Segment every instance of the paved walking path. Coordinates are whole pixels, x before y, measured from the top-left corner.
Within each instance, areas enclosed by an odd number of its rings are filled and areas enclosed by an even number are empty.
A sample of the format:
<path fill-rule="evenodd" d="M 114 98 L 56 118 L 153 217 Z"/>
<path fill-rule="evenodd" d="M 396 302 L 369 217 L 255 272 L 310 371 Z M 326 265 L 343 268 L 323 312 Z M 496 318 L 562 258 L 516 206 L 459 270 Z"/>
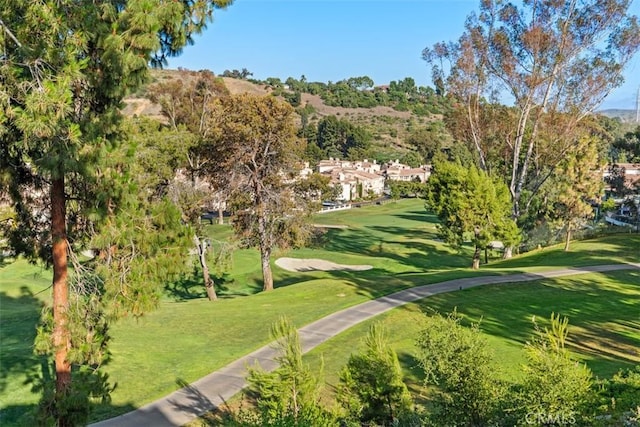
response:
<path fill-rule="evenodd" d="M 133 411 L 111 419 L 92 424 L 91 427 L 135 427 L 148 426 L 152 427 L 179 426 L 191 421 L 200 415 L 214 408 L 222 405 L 245 387 L 246 367 L 258 362 L 264 370 L 272 370 L 278 366 L 274 359 L 277 354 L 276 350 L 267 345 L 167 396 Z M 336 312 L 299 329 L 299 334 L 303 352 L 307 352 L 334 336 L 357 324 L 397 307 L 437 294 L 490 284 L 511 283 L 590 273 L 640 268 L 640 263 L 630 264 L 604 265 L 563 269 L 543 272 L 515 274 L 500 276 L 488 276 L 459 279 L 407 289 Z"/>

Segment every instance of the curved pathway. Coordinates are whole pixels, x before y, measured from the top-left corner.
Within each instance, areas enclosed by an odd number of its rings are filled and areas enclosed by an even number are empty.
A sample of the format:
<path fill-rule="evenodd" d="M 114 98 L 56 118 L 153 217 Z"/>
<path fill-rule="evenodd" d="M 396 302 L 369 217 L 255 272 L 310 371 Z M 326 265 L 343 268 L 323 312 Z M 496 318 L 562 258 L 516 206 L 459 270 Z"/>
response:
<path fill-rule="evenodd" d="M 267 345 L 167 396 L 133 411 L 111 419 L 92 424 L 91 427 L 132 427 L 147 426 L 160 427 L 180 426 L 216 407 L 222 406 L 224 402 L 242 390 L 245 386 L 246 367 L 258 362 L 262 368 L 269 371 L 276 368 L 277 364 L 274 360 L 277 355 L 277 350 Z M 534 273 L 525 273 L 500 276 L 486 276 L 459 279 L 407 289 L 339 311 L 300 328 L 299 332 L 303 353 L 307 352 L 336 335 L 357 324 L 397 307 L 437 294 L 490 284 L 512 283 L 598 272 L 604 272 L 629 269 L 640 269 L 640 263 L 628 264 L 605 265 L 563 269 Z"/>

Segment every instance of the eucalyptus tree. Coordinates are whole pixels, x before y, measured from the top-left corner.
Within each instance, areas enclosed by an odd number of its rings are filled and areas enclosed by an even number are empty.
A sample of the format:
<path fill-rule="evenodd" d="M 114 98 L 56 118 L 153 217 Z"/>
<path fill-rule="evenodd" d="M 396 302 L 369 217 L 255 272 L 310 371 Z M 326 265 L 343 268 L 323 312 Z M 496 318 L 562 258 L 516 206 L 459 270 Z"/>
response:
<path fill-rule="evenodd" d="M 147 77 L 149 65 L 162 66 L 170 56 L 178 55 L 184 46 L 193 42 L 192 36 L 202 31 L 211 19 L 215 8 L 227 6 L 232 0 L 193 1 L 189 0 L 170 2 L 157 0 L 135 1 L 41 1 L 15 0 L 0 3 L 0 166 L 3 176 L 1 191 L 10 194 L 16 219 L 12 226 L 9 238 L 18 252 L 45 259 L 53 265 L 53 320 L 52 347 L 55 357 L 55 416 L 57 425 L 69 425 L 77 421 L 62 411 L 61 401 L 72 392 L 72 378 L 70 328 L 67 313 L 69 303 L 68 258 L 69 243 L 79 242 L 78 231 L 89 226 L 99 213 L 113 213 L 115 198 L 93 193 L 96 166 L 104 154 L 119 137 L 120 110 L 124 96 L 139 87 Z M 85 215 L 89 209 L 95 212 L 93 216 Z M 126 297 L 135 300 L 135 294 Z"/>
<path fill-rule="evenodd" d="M 273 290 L 273 278 L 270 265 L 270 259 L 273 248 L 301 244 L 309 234 L 307 216 L 310 212 L 306 207 L 304 199 L 296 194 L 295 187 L 296 170 L 305 147 L 296 134 L 295 110 L 287 103 L 272 96 L 260 96 L 244 94 L 221 98 L 221 115 L 219 137 L 207 147 L 209 158 L 213 160 L 207 163 L 208 175 L 226 174 L 229 180 L 235 183 L 231 189 L 230 205 L 232 212 L 232 222 L 237 235 L 249 246 L 257 246 L 260 251 L 264 290 Z"/>
<path fill-rule="evenodd" d="M 547 179 L 553 174 L 559 161 L 574 148 L 574 139 L 570 137 L 578 123 L 591 114 L 611 91 L 623 82 L 622 71 L 640 47 L 640 28 L 636 17 L 629 14 L 630 0 L 541 1 L 525 0 L 517 4 L 502 0 L 482 0 L 478 14 L 468 16 L 464 32 L 457 42 L 439 43 L 423 51 L 423 58 L 431 65 L 434 83 L 456 99 L 460 118 L 455 125 L 466 129 L 466 141 L 477 153 L 479 167 L 486 170 L 497 164 L 503 168 L 511 196 L 513 218 L 520 218 Z M 496 126 L 486 122 L 490 115 L 503 122 L 504 131 L 487 133 L 487 126 Z M 513 107 L 508 111 L 496 106 L 503 100 L 513 101 Z"/>

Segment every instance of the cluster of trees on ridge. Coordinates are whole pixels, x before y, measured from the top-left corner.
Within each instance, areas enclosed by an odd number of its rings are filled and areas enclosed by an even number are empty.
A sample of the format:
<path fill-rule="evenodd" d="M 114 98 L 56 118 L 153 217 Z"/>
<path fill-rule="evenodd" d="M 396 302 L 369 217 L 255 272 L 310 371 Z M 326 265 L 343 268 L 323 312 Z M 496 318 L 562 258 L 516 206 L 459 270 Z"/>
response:
<path fill-rule="evenodd" d="M 398 111 L 409 111 L 420 116 L 426 115 L 441 114 L 447 110 L 448 104 L 446 98 L 442 97 L 441 86 L 434 88 L 421 86 L 417 86 L 414 79 L 406 76 L 403 80 L 391 81 L 388 85 L 380 86 L 375 86 L 373 80 L 367 76 L 351 77 L 335 82 L 309 82 L 303 74 L 299 80 L 289 76 L 283 83 L 279 77 L 268 77 L 264 81 L 250 78 L 253 74 L 245 68 L 241 70 L 225 70 L 220 76 L 248 80 L 256 84 L 263 85 L 273 90 L 274 94 L 283 97 L 295 107 L 300 106 L 302 93 L 320 96 L 326 105 L 338 107 L 353 108 L 370 108 L 378 106 L 386 106 L 391 107 Z"/>
<path fill-rule="evenodd" d="M 374 86 L 373 80 L 367 76 L 351 77 L 334 83 L 308 82 L 303 74 L 299 80 L 292 77 L 287 78 L 284 84 L 279 78 L 268 78 L 264 82 L 256 81 L 256 83 L 262 83 L 273 89 L 275 94 L 282 95 L 296 107 L 300 105 L 301 93 L 306 93 L 319 96 L 326 105 L 349 108 L 370 108 L 378 106 L 386 106 L 391 107 L 398 111 L 409 111 L 420 116 L 445 113 L 448 106 L 447 100 L 436 90 L 430 87 L 416 86 L 415 79 L 408 77 L 399 81 L 392 81 L 386 86 Z"/>
<path fill-rule="evenodd" d="M 424 375 L 423 388 L 412 394 L 405 383 L 397 354 L 389 344 L 385 329 L 378 323 L 372 324 L 358 351 L 353 352 L 340 372 L 334 402 L 321 398 L 324 372 L 315 373 L 303 362 L 300 339 L 296 330 L 285 317 L 272 326 L 272 339 L 277 343 L 279 367 L 268 373 L 259 366 L 249 367 L 248 389 L 244 394 L 251 407 L 224 413 L 220 425 L 254 427 L 267 425 L 300 426 L 481 426 L 567 425 L 594 426 L 634 425 L 639 415 L 637 405 L 640 394 L 640 369 L 621 371 L 610 379 L 595 379 L 588 367 L 572 358 L 567 348 L 568 332 L 568 319 L 552 313 L 548 327 L 540 327 L 533 318 L 533 334 L 525 345 L 526 360 L 517 379 L 510 383 L 496 378 L 499 367 L 481 331 L 481 324 L 464 325 L 460 314 L 455 311 L 447 315 L 436 313 L 423 317 L 413 356 Z"/>
<path fill-rule="evenodd" d="M 209 298 L 215 300 L 215 287 L 206 271 L 206 246 L 196 220 L 207 187 L 229 203 L 234 214 L 234 228 L 242 244 L 260 249 L 265 291 L 274 288 L 268 261 L 273 247 L 303 244 L 310 231 L 306 219 L 323 193 L 330 192 L 327 181 L 316 176 L 313 187 L 300 188 L 290 179 L 297 162 L 303 158 L 305 145 L 292 106 L 271 96 L 230 95 L 206 72 L 190 86 L 159 85 L 154 91 L 168 124 L 139 119 L 124 120 L 120 111 L 123 98 L 147 81 L 149 65 L 161 66 L 205 28 L 216 8 L 230 6 L 231 0 L 200 2 L 82 3 L 65 0 L 46 4 L 19 0 L 1 7 L 0 112 L 0 197 L 11 202 L 11 210 L 2 222 L 3 236 L 16 253 L 47 261 L 53 268 L 53 304 L 43 317 L 35 348 L 52 357 L 53 382 L 43 375 L 39 388 L 43 391 L 40 418 L 43 423 L 64 426 L 84 423 L 93 397 L 107 399 L 111 386 L 99 368 L 108 358 L 109 324 L 124 315 L 141 315 L 157 306 L 162 283 L 183 272 L 190 247 L 197 247 Z M 589 201 L 598 197 L 595 170 L 609 132 L 591 113 L 610 89 L 620 84 L 621 71 L 640 46 L 637 19 L 628 15 L 628 1 L 604 0 L 576 10 L 571 1 L 518 6 L 490 1 L 480 3 L 481 15 L 470 17 L 464 34 L 457 43 L 442 43 L 424 51 L 424 58 L 433 66 L 435 91 L 417 89 L 411 78 L 395 83 L 384 94 L 368 90 L 371 79 L 355 78 L 325 87 L 328 104 L 388 102 L 401 109 L 410 104 L 425 109 L 447 105 L 445 124 L 457 143 L 435 163 L 434 184 L 430 188 L 430 208 L 450 216 L 447 206 L 459 204 L 451 221 L 443 221 L 443 233 L 454 246 L 463 232 L 475 235 L 476 255 L 490 239 L 500 238 L 511 244 L 517 241 L 515 225 L 527 232 L 544 220 L 562 221 L 569 242 L 577 221 L 583 220 Z M 316 145 L 326 154 L 359 155 L 369 147 L 360 131 L 338 120 L 329 119 L 317 128 Z M 73 253 L 91 246 L 98 255 L 89 263 L 80 263 Z M 469 198 L 442 198 L 443 192 L 462 187 L 474 194 Z M 516 100 L 513 107 L 502 106 L 492 95 L 506 90 Z M 290 88 L 312 91 L 311 84 L 291 79 Z M 425 157 L 441 150 L 425 143 Z M 177 170 L 186 171 L 188 179 L 176 182 Z M 594 40 L 608 40 L 596 49 Z"/>

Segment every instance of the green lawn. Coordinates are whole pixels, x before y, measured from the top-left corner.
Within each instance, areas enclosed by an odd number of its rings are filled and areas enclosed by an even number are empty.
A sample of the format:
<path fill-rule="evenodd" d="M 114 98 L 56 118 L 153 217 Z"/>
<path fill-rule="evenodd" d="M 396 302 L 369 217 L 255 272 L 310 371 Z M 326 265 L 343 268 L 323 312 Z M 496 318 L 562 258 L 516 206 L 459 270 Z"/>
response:
<path fill-rule="evenodd" d="M 51 272 L 29 264 L 22 260 L 7 264 L 0 264 L 0 410 L 0 425 L 5 425 L 5 420 L 14 420 L 25 412 L 25 408 L 31 408 L 38 400 L 38 396 L 32 393 L 30 385 L 25 383 L 29 375 L 40 368 L 41 359 L 33 355 L 32 348 L 36 332 L 36 325 L 39 319 L 43 303 L 50 299 Z"/>
<path fill-rule="evenodd" d="M 319 215 L 315 223 L 348 225 L 348 229 L 330 229 L 312 247 L 274 255 L 325 259 L 344 264 L 370 264 L 375 268 L 362 272 L 315 272 L 293 273 L 274 267 L 275 291 L 261 294 L 261 279 L 258 254 L 252 250 L 235 251 L 231 269 L 218 280 L 220 300 L 212 304 L 204 298 L 204 291 L 198 280 L 186 280 L 169 286 L 159 309 L 140 319 L 124 319 L 113 326 L 112 360 L 106 368 L 112 380 L 118 384 L 111 403 L 97 409 L 95 420 L 110 417 L 159 398 L 178 388 L 178 384 L 192 381 L 267 343 L 270 325 L 282 314 L 289 316 L 296 325 L 301 326 L 338 310 L 400 289 L 480 274 L 498 275 L 571 266 L 639 261 L 640 236 L 627 234 L 574 243 L 570 253 L 564 253 L 560 247 L 547 248 L 504 261 L 496 259 L 476 273 L 470 270 L 470 252 L 457 253 L 436 240 L 435 218 L 427 214 L 418 199 Z M 506 366 L 521 361 L 520 347 L 530 330 L 528 319 L 532 313 L 546 319 L 553 310 L 569 315 L 572 325 L 583 328 L 581 333 L 595 343 L 608 343 L 620 348 L 639 347 L 637 332 L 637 304 L 623 305 L 623 293 L 629 301 L 638 300 L 638 276 L 630 272 L 581 276 L 576 283 L 569 278 L 524 285 L 490 287 L 435 297 L 424 301 L 445 312 L 454 306 L 474 319 L 484 315 L 483 328 Z M 32 278 L 34 267 L 18 262 L 0 268 L 0 310 L 2 325 L 2 381 L 0 390 L 3 425 L 11 425 L 25 409 L 35 404 L 37 398 L 24 383 L 26 373 L 39 369 L 39 362 L 29 354 L 40 302 L 49 292 L 32 295 L 48 287 L 50 274 L 42 273 L 37 281 Z M 411 367 L 412 329 L 418 326 L 419 305 L 414 304 L 384 315 L 385 321 L 392 325 L 393 337 L 407 368 Z M 330 341 L 310 355 L 324 353 L 328 377 L 342 365 L 358 341 L 367 325 L 361 325 Z M 596 372 L 606 375 L 634 361 L 606 353 L 604 345 L 590 344 L 592 351 L 580 353 Z M 209 226 L 212 236 L 221 239 L 230 234 L 229 226 Z M 581 301 L 584 308 L 579 312 L 561 302 Z M 612 326 L 624 322 L 631 326 L 612 334 Z M 497 324 L 510 325 L 500 333 Z M 583 280 L 590 280 L 591 286 L 585 286 Z M 629 317 L 622 316 L 626 307 Z M 540 289 L 553 289 L 545 294 Z"/>
<path fill-rule="evenodd" d="M 551 313 L 558 313 L 569 318 L 569 347 L 575 357 L 586 363 L 596 376 L 609 377 L 622 368 L 630 368 L 640 363 L 640 270 L 626 270 L 606 273 L 599 273 L 513 284 L 491 285 L 438 295 L 393 310 L 372 320 L 365 322 L 326 342 L 305 356 L 312 366 L 319 366 L 319 359 L 324 360 L 327 384 L 336 385 L 338 372 L 366 333 L 371 323 L 380 321 L 385 325 L 391 345 L 396 349 L 405 369 L 405 373 L 412 382 L 422 380 L 419 370 L 415 369 L 415 351 L 414 340 L 421 328 L 425 313 L 439 312 L 444 314 L 456 310 L 465 317 L 465 322 L 480 322 L 480 327 L 494 352 L 497 374 L 504 380 L 513 380 L 520 374 L 520 366 L 524 361 L 523 345 L 533 335 L 532 317 L 541 326 L 546 326 Z"/>

